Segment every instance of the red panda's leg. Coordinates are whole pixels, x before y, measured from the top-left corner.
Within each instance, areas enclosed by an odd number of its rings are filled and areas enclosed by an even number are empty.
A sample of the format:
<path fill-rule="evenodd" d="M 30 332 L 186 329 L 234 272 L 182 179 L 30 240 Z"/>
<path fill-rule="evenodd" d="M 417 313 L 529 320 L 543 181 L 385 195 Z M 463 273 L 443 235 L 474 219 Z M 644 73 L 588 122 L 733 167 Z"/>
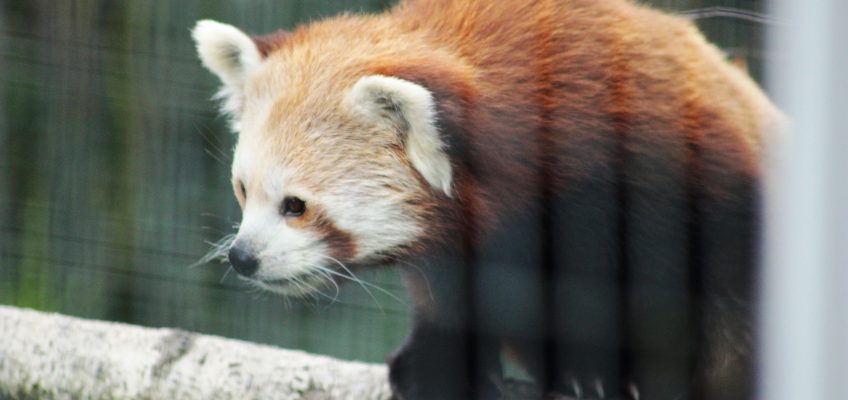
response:
<path fill-rule="evenodd" d="M 446 330 L 431 324 L 419 324 L 414 329 L 404 344 L 390 356 L 388 361 L 390 382 L 396 397 L 403 400 L 425 399 L 495 399 L 499 397 L 492 380 L 483 373 L 484 363 L 471 359 L 469 346 L 480 347 L 480 341 L 470 340 L 463 333 Z M 472 377 L 477 376 L 484 379 L 476 379 Z"/>
<path fill-rule="evenodd" d="M 412 330 L 401 347 L 388 358 L 390 384 L 396 397 L 401 400 L 424 399 L 499 399 L 492 374 L 500 375 L 499 339 L 491 335 L 481 335 L 472 322 L 475 318 L 469 314 L 466 269 L 461 265 L 424 265 L 417 263 L 415 268 L 407 271 L 406 278 L 415 307 Z"/>

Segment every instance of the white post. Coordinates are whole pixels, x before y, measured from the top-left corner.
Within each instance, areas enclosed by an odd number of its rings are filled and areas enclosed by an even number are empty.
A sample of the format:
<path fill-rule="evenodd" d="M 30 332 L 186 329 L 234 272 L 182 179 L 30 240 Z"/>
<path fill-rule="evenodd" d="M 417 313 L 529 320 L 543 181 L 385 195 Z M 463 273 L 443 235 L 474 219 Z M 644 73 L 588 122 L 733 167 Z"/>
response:
<path fill-rule="evenodd" d="M 766 201 L 766 240 L 762 278 L 762 315 L 759 326 L 761 342 L 759 398 L 765 400 L 832 399 L 848 399 L 848 244 L 848 167 L 848 126 L 843 120 L 848 114 L 848 40 L 848 2 L 841 0 L 800 1 L 796 0 L 773 0 L 771 12 L 778 19 L 788 24 L 771 27 L 768 41 L 769 53 L 775 55 L 767 72 L 767 83 L 778 105 L 792 119 L 791 130 L 771 143 L 767 163 L 769 174 Z"/>

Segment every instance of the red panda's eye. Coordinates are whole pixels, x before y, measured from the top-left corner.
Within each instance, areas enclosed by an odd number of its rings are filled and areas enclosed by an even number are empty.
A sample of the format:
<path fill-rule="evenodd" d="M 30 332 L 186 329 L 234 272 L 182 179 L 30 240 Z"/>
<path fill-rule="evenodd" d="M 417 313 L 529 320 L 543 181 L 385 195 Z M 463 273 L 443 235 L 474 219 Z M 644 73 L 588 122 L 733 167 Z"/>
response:
<path fill-rule="evenodd" d="M 296 197 L 286 197 L 283 201 L 281 213 L 285 216 L 294 216 L 292 217 L 301 216 L 305 212 L 306 208 L 305 202 L 300 199 Z"/>
<path fill-rule="evenodd" d="M 245 186 L 243 182 L 239 182 L 239 189 L 241 193 L 242 197 L 242 198 L 246 200 L 246 197 L 247 195 Z"/>

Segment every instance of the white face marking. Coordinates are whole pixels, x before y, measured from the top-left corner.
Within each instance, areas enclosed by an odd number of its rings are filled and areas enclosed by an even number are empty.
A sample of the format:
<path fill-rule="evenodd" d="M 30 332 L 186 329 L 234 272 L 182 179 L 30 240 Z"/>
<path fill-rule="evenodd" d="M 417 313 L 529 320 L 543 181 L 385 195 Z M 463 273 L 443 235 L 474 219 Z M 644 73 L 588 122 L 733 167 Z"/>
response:
<path fill-rule="evenodd" d="M 273 62 L 247 62 L 249 73 L 239 77 L 238 91 L 234 92 L 225 71 L 214 71 L 224 80 L 228 105 L 237 99 L 238 111 L 228 110 L 234 126 L 240 131 L 232 169 L 233 179 L 245 184 L 247 195 L 236 243 L 246 243 L 259 262 L 259 268 L 249 279 L 258 286 L 283 294 L 300 295 L 319 289 L 335 273 L 347 274 L 338 264 L 376 264 L 419 239 L 426 223 L 411 204 L 424 193 L 419 176 L 436 189 L 450 195 L 452 182 L 451 166 L 436 128 L 432 96 L 426 89 L 414 83 L 394 78 L 378 76 L 365 77 L 352 89 L 341 90 L 334 96 L 321 94 L 316 106 L 306 107 L 313 99 L 287 98 L 289 88 L 294 84 L 279 72 L 289 70 Z M 404 133 L 403 144 L 398 142 L 397 125 L 375 118 L 374 95 L 388 95 L 400 106 L 409 131 Z M 280 214 L 280 206 L 286 197 L 297 197 L 320 210 L 321 227 L 315 221 L 295 220 Z M 398 143 L 406 148 L 405 154 L 396 153 Z M 286 110 L 276 110 L 284 103 Z"/>
<path fill-rule="evenodd" d="M 292 174 L 290 170 L 279 166 L 265 167 L 256 161 L 258 157 L 251 157 L 250 146 L 241 146 L 237 148 L 233 166 L 233 176 L 246 185 L 247 191 L 242 220 L 235 241 L 246 246 L 259 261 L 260 267 L 250 279 L 263 288 L 284 294 L 294 295 L 303 294 L 319 288 L 316 284 L 304 285 L 303 280 L 314 281 L 308 277 L 326 263 L 327 247 L 319 233 L 304 227 L 298 227 L 280 213 L 280 206 L 286 197 L 296 197 L 310 200 L 312 196 L 292 184 Z"/>
<path fill-rule="evenodd" d="M 421 231 L 419 224 L 408 212 L 400 195 L 387 191 L 380 180 L 353 181 L 349 180 L 327 181 L 319 192 L 314 192 L 299 179 L 299 169 L 280 165 L 266 167 L 262 161 L 275 158 L 266 154 L 267 148 L 248 140 L 240 140 L 234 159 L 233 176 L 246 184 L 247 193 L 242 222 L 236 240 L 247 245 L 259 261 L 259 270 L 249 279 L 264 289 L 287 295 L 303 295 L 331 284 L 328 278 L 338 278 L 337 274 L 350 275 L 339 264 L 374 262 L 418 236 Z M 331 223 L 333 228 L 349 236 L 356 248 L 350 259 L 339 260 L 332 242 L 327 241 L 326 234 L 311 223 L 299 223 L 281 215 L 280 207 L 286 197 L 296 197 L 305 201 L 308 207 L 318 207 L 323 217 Z M 343 176 L 346 170 L 343 165 L 339 170 L 325 172 Z"/>
<path fill-rule="evenodd" d="M 306 286 L 301 282 L 306 279 L 313 280 L 312 276 L 322 266 L 327 264 L 325 259 L 328 250 L 321 235 L 308 229 L 291 226 L 290 220 L 280 214 L 279 202 L 257 195 L 251 196 L 248 192 L 248 197 L 237 236 L 235 241 L 247 247 L 252 254 L 259 260 L 260 268 L 249 278 L 263 288 L 285 294 L 304 294 L 319 288 L 315 285 Z"/>
<path fill-rule="evenodd" d="M 362 185 L 366 187 L 355 187 L 351 186 L 344 190 L 324 196 L 323 200 L 328 206 L 328 214 L 333 217 L 337 227 L 348 232 L 354 233 L 360 255 L 357 261 L 365 261 L 382 253 L 406 244 L 421 233 L 421 229 L 419 225 L 409 214 L 408 210 L 398 206 L 399 200 L 390 196 L 380 196 L 378 191 L 369 193 L 367 185 Z"/>

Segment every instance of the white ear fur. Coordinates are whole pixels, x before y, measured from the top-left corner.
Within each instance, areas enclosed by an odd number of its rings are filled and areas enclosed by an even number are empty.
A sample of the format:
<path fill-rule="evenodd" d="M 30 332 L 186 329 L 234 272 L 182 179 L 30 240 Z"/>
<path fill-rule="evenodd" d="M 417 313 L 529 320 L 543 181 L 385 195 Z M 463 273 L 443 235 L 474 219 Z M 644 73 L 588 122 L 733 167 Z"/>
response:
<path fill-rule="evenodd" d="M 379 75 L 372 75 L 361 78 L 353 87 L 347 97 L 347 104 L 374 122 L 389 124 L 394 128 L 399 129 L 404 136 L 404 143 L 407 155 L 412 164 L 430 185 L 441 190 L 447 195 L 451 196 L 452 174 L 452 166 L 445 150 L 446 146 L 436 127 L 436 114 L 432 94 L 425 88 L 412 82 L 398 78 Z"/>
<path fill-rule="evenodd" d="M 233 26 L 210 20 L 200 20 L 192 31 L 192 36 L 196 44 L 197 52 L 204 66 L 219 77 L 223 84 L 222 89 L 218 97 L 224 100 L 224 111 L 234 116 L 240 108 L 246 79 L 261 62 L 262 58 L 254 41 L 246 34 Z"/>

